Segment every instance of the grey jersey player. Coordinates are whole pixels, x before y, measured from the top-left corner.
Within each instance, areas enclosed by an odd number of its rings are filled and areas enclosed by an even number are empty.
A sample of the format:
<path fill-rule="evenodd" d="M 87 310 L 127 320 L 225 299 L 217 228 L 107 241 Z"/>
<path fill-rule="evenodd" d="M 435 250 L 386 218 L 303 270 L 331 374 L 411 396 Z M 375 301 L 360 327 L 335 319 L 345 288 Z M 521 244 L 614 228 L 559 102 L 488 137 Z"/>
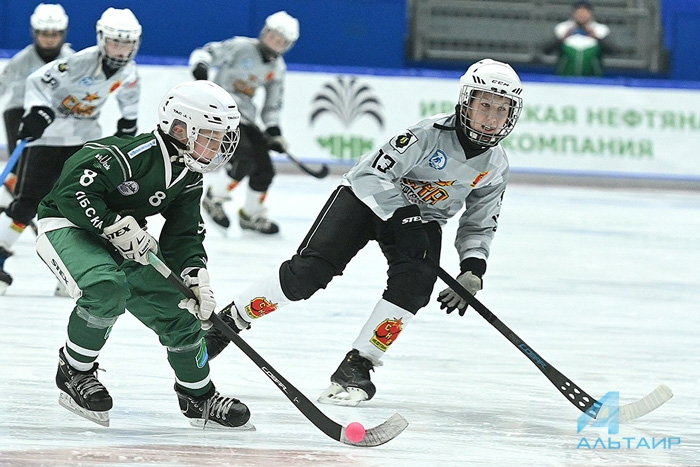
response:
<path fill-rule="evenodd" d="M 292 47 L 299 37 L 298 21 L 282 10 L 268 17 L 259 38 L 236 37 L 220 42 L 212 42 L 192 52 L 190 59 L 193 76 L 197 79 L 208 79 L 210 67 L 219 69 L 211 79 L 231 93 L 239 105 L 241 116 L 241 141 L 232 161 L 226 171 L 233 181 L 209 186 L 203 202 L 204 208 L 216 223 L 224 228 L 229 228 L 230 221 L 224 209 L 224 202 L 230 199 L 229 193 L 244 177 L 249 177 L 244 207 L 239 212 L 239 223 L 242 228 L 266 234 L 278 233 L 279 227 L 267 218 L 263 201 L 275 175 L 274 169 L 268 150 L 287 152 L 287 142 L 282 136 L 280 126 L 280 114 L 283 105 L 284 85 L 286 66 L 283 56 Z M 264 89 L 264 98 L 261 108 L 257 108 L 254 97 L 259 89 Z"/>
<path fill-rule="evenodd" d="M 12 153 L 16 146 L 18 131 L 24 111 L 25 80 L 30 74 L 49 62 L 66 57 L 75 52 L 65 42 L 69 18 L 60 4 L 38 4 L 30 18 L 30 24 L 32 32 L 33 43 L 27 46 L 10 59 L 0 75 L 0 95 L 10 94 L 3 115 L 7 140 L 8 155 Z M 6 209 L 13 198 L 14 187 L 16 180 L 14 168 L 5 181 L 5 189 L 0 189 L 0 210 Z"/>
<path fill-rule="evenodd" d="M 341 275 L 349 261 L 370 241 L 377 241 L 389 265 L 386 288 L 338 369 L 331 377 L 331 384 L 319 401 L 344 405 L 355 405 L 374 396 L 376 390 L 368 372 L 380 363 L 385 353 L 419 310 L 428 304 L 437 276 L 422 260 L 426 255 L 439 262 L 442 242 L 442 225 L 461 212 L 455 244 L 460 261 L 461 272 L 456 279 L 473 295 L 480 289 L 508 178 L 509 166 L 505 152 L 499 144 L 514 128 L 522 109 L 522 85 L 516 72 L 506 63 L 485 59 L 472 65 L 460 79 L 459 101 L 454 113 L 428 118 L 408 128 L 365 156 L 345 175 L 341 184 L 330 197 L 294 255 L 269 276 L 261 279 L 234 297 L 234 301 L 222 311 L 221 317 L 240 331 L 249 327 L 251 322 L 291 302 L 310 298 L 316 291 L 327 286 L 334 276 Z M 448 287 L 437 296 L 442 308 L 464 314 L 468 303 Z M 208 331 L 207 341 L 210 357 L 218 354 L 229 341 L 216 329 Z"/>
<path fill-rule="evenodd" d="M 35 215 L 40 201 L 49 192 L 61 173 L 64 162 L 87 141 L 103 137 L 98 118 L 101 110 L 110 95 L 115 94 L 123 117 L 117 122 L 117 136 L 132 136 L 136 134 L 140 85 L 135 65 L 132 61 L 138 50 L 142 31 L 139 22 L 130 10 L 108 8 L 96 23 L 97 46 L 88 48 L 62 59 L 48 63 L 27 77 L 24 101 L 25 111 L 17 137 L 29 141 L 20 159 L 16 190 L 16 198 L 0 216 L 0 295 L 12 282 L 12 278 L 4 269 L 5 260 L 12 254 L 11 248 Z"/>

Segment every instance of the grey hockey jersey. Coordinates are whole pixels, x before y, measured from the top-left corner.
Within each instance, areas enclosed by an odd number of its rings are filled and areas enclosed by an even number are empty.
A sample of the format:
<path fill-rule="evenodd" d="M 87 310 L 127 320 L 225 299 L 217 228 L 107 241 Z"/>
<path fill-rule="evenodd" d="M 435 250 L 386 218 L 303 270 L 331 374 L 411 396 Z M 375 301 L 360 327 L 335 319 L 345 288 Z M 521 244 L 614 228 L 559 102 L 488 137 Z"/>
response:
<path fill-rule="evenodd" d="M 24 105 L 25 111 L 34 106 L 45 106 L 53 109 L 57 118 L 48 126 L 41 138 L 29 143 L 28 146 L 74 146 L 81 145 L 87 141 L 102 138 L 102 130 L 98 121 L 100 113 L 110 94 L 115 93 L 122 116 L 127 119 L 137 119 L 140 94 L 140 86 L 136 66 L 132 61 L 107 78 L 102 68 L 98 46 L 92 46 L 63 59 L 50 62 L 33 73 L 27 78 Z"/>
<path fill-rule="evenodd" d="M 210 42 L 203 47 L 194 50 L 190 56 L 189 62 L 191 67 L 201 62 L 213 67 L 218 67 L 215 77 L 210 79 L 232 94 L 238 105 L 241 116 L 241 124 L 257 124 L 257 108 L 253 98 L 258 88 L 264 87 L 265 91 L 264 102 L 259 115 L 264 127 L 279 126 L 284 90 L 284 79 L 286 72 L 286 64 L 282 56 L 278 56 L 275 60 L 265 62 L 261 56 L 257 45 L 259 40 L 245 37 L 236 37 L 220 42 Z"/>
<path fill-rule="evenodd" d="M 470 257 L 487 259 L 496 228 L 502 199 L 508 179 L 509 165 L 507 157 L 500 145 L 489 149 L 483 153 L 468 160 L 455 132 L 460 130 L 454 113 L 434 116 L 420 122 L 387 141 L 377 149 L 367 154 L 344 176 L 343 183 L 352 187 L 355 194 L 382 220 L 388 220 L 398 208 L 416 203 L 420 208 L 424 222 L 435 221 L 443 225 L 462 210 L 455 242 L 461 260 Z"/>
<path fill-rule="evenodd" d="M 3 70 L 0 76 L 0 95 L 3 95 L 9 91 L 10 95 L 6 108 L 22 108 L 24 104 L 25 86 L 26 78 L 35 71 L 46 64 L 46 63 L 39 55 L 34 44 L 27 46 L 10 59 Z M 62 48 L 57 57 L 58 61 L 76 52 L 67 44 L 63 44 Z"/>

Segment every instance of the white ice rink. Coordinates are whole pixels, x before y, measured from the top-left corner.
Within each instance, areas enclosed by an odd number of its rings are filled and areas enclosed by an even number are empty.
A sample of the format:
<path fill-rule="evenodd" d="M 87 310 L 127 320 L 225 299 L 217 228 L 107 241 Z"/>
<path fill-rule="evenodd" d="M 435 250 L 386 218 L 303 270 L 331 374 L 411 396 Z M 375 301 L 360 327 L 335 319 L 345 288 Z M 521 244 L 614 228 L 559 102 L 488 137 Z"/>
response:
<path fill-rule="evenodd" d="M 98 361 L 105 370 L 98 375 L 115 399 L 110 428 L 101 427 L 60 408 L 54 382 L 58 349 L 63 343 L 72 300 L 52 297 L 56 281 L 34 253 L 32 232 L 25 232 L 6 266 L 16 282 L 0 300 L 0 353 L 3 357 L 0 384 L 0 466 L 158 466 L 534 466 L 700 466 L 700 192 L 548 187 L 512 183 L 507 191 L 483 291 L 477 297 L 545 359 L 595 398 L 618 390 L 621 405 L 639 399 L 664 382 L 674 391 L 674 397 L 659 409 L 609 435 L 606 427 L 587 427 L 577 433 L 578 411 L 514 346 L 473 310 L 465 317 L 444 314 L 434 301 L 417 315 L 385 357 L 385 365 L 373 373 L 378 392 L 373 400 L 357 408 L 318 405 L 325 414 L 344 425 L 355 420 L 373 427 L 398 411 L 411 423 L 395 440 L 376 448 L 356 448 L 333 441 L 307 421 L 267 377 L 233 345 L 212 364 L 213 379 L 221 393 L 238 397 L 250 407 L 256 431 L 218 431 L 193 429 L 179 411 L 166 354 L 154 335 L 127 313 L 117 323 Z M 306 302 L 295 303 L 259 321 L 241 336 L 310 399 L 315 400 L 353 341 L 384 287 L 385 261 L 374 243 L 357 255 L 344 274 Z M 269 193 L 270 216 L 281 224 L 282 234 L 271 239 L 241 232 L 236 223 L 226 237 L 211 224 L 207 241 L 214 286 L 220 305 L 230 302 L 232 292 L 273 269 L 294 252 L 321 206 L 340 179 L 337 175 L 321 181 L 302 175 L 280 174 Z M 442 265 L 454 275 L 459 267 L 452 243 L 456 226 L 456 219 L 446 227 Z M 243 196 L 237 195 L 228 210 L 233 217 Z M 439 280 L 434 295 L 445 286 Z"/>

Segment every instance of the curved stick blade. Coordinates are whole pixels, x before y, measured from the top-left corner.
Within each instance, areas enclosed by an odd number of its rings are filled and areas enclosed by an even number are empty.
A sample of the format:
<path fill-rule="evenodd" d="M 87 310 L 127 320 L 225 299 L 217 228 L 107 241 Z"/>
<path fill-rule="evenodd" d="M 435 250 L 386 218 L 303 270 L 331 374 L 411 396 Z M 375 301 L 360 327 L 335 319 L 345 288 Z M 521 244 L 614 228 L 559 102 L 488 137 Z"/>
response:
<path fill-rule="evenodd" d="M 378 446 L 392 440 L 402 432 L 408 425 L 407 420 L 397 412 L 381 424 L 375 427 L 366 430 L 364 440 L 357 442 L 353 442 L 347 439 L 345 432 L 345 427 L 343 427 L 340 438 L 341 442 L 352 446 L 365 447 L 371 447 Z"/>
<path fill-rule="evenodd" d="M 671 390 L 668 386 L 661 384 L 653 391 L 638 401 L 623 405 L 619 407 L 619 421 L 622 423 L 637 419 L 656 409 L 672 398 L 673 394 Z"/>

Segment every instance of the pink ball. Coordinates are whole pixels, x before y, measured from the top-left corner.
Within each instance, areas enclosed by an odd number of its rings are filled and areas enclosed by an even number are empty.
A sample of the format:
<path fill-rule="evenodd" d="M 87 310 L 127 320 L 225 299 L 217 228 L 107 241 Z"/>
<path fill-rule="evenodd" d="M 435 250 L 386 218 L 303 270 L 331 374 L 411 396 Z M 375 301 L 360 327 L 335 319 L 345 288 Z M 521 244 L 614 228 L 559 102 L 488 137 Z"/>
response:
<path fill-rule="evenodd" d="M 366 431 L 363 425 L 357 422 L 351 422 L 345 429 L 345 435 L 348 440 L 354 443 L 360 442 L 364 439 Z"/>

